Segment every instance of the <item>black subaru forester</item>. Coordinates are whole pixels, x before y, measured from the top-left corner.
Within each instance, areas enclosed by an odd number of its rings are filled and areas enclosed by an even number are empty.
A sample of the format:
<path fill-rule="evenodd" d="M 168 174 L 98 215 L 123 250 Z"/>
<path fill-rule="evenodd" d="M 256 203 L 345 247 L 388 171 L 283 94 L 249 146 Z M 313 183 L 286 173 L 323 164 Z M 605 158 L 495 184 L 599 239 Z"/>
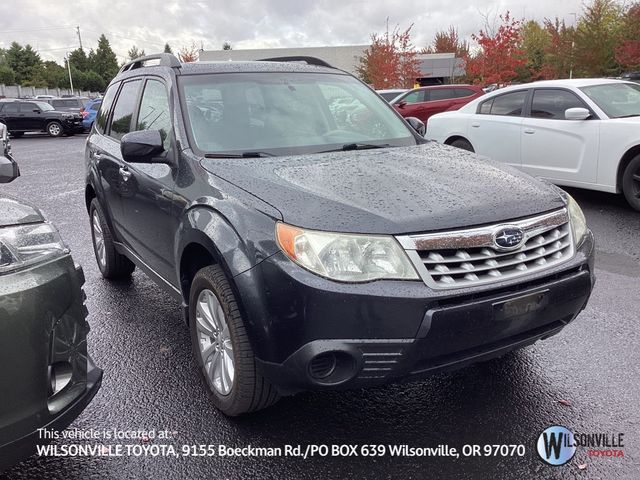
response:
<path fill-rule="evenodd" d="M 199 367 L 216 406 L 230 416 L 264 408 L 284 395 L 302 390 L 348 388 L 382 384 L 488 359 L 556 334 L 584 309 L 593 285 L 594 242 L 578 204 L 563 191 L 510 168 L 459 150 L 423 140 L 424 125 L 416 119 L 403 119 L 371 89 L 352 76 L 313 58 L 270 59 L 266 61 L 182 64 L 169 53 L 137 59 L 124 66 L 108 88 L 86 146 L 86 199 L 97 262 L 105 278 L 128 277 L 137 266 L 182 303 Z"/>

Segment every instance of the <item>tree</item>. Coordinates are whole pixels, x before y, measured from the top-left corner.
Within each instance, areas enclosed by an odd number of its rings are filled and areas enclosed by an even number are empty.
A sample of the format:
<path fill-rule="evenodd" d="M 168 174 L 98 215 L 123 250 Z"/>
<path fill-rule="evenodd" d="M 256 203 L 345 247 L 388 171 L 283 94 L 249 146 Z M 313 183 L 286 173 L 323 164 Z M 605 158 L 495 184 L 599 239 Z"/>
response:
<path fill-rule="evenodd" d="M 574 61 L 573 46 L 575 35 L 575 29 L 572 27 L 567 27 L 564 21 L 557 17 L 553 20 L 545 19 L 544 23 L 544 27 L 549 36 L 549 42 L 547 45 L 545 53 L 545 63 L 543 67 L 543 78 L 568 78 L 573 67 Z"/>
<path fill-rule="evenodd" d="M 621 37 L 619 45 L 615 48 L 615 58 L 617 63 L 625 70 L 635 70 L 640 68 L 640 3 L 633 3 L 625 13 L 621 28 Z"/>
<path fill-rule="evenodd" d="M 365 50 L 364 55 L 360 60 L 357 71 L 362 80 L 373 85 L 375 89 L 380 89 L 400 87 L 411 88 L 420 75 L 419 62 L 412 44 L 410 34 L 413 24 L 402 32 L 396 27 L 391 33 L 387 32 L 383 35 L 371 34 L 371 45 Z"/>
<path fill-rule="evenodd" d="M 6 50 L 5 54 L 6 62 L 15 74 L 15 81 L 20 84 L 25 85 L 29 82 L 32 82 L 37 76 L 42 66 L 42 61 L 39 56 L 29 44 L 23 47 L 16 42 L 12 42 L 10 48 Z"/>
<path fill-rule="evenodd" d="M 534 19 L 525 23 L 522 27 L 521 38 L 522 36 L 521 46 L 526 59 L 526 64 L 519 71 L 519 80 L 523 82 L 545 78 L 550 78 L 550 73 L 546 67 L 547 54 L 551 41 L 551 34 Z"/>
<path fill-rule="evenodd" d="M 131 49 L 128 52 L 128 56 L 130 60 L 134 60 L 140 57 L 142 57 L 146 55 L 144 49 L 140 50 L 134 45 L 133 45 Z"/>
<path fill-rule="evenodd" d="M 106 83 L 110 82 L 113 77 L 118 73 L 119 68 L 117 58 L 111 47 L 107 38 L 102 34 L 99 39 L 97 48 L 95 52 L 90 51 L 89 56 L 91 70 L 101 76 Z"/>
<path fill-rule="evenodd" d="M 512 18 L 509 12 L 499 16 L 501 23 L 493 35 L 482 30 L 472 37 L 478 44 L 481 50 L 467 62 L 467 74 L 474 78 L 476 82 L 483 84 L 502 83 L 507 83 L 516 79 L 527 61 L 524 51 L 521 47 L 522 33 L 522 21 Z"/>
<path fill-rule="evenodd" d="M 172 49 L 169 44 L 170 43 L 165 43 L 164 49 L 164 53 L 174 54 L 173 53 Z"/>
<path fill-rule="evenodd" d="M 467 41 L 459 38 L 458 30 L 452 24 L 447 31 L 438 31 L 435 35 L 434 39 L 430 45 L 423 49 L 422 53 L 454 53 L 457 59 L 458 58 L 466 59 L 469 55 L 469 45 Z"/>
<path fill-rule="evenodd" d="M 192 42 L 190 46 L 185 46 L 180 49 L 178 56 L 181 62 L 185 63 L 189 63 L 194 62 L 198 60 L 198 49 L 195 43 L 196 42 Z"/>
<path fill-rule="evenodd" d="M 589 4 L 584 4 L 583 13 L 578 22 L 575 38 L 575 52 L 574 56 L 577 74 L 590 77 L 615 75 L 620 71 L 615 59 L 615 49 L 618 43 L 622 24 L 622 11 L 620 5 L 612 0 L 594 0 Z"/>
<path fill-rule="evenodd" d="M 15 82 L 15 74 L 11 68 L 7 65 L 0 64 L 0 84 L 9 85 L 13 85 Z"/>
<path fill-rule="evenodd" d="M 224 42 L 222 46 L 222 49 L 225 50 L 232 50 L 232 46 L 231 43 L 227 42 Z"/>
<path fill-rule="evenodd" d="M 90 69 L 89 61 L 87 56 L 83 49 L 78 48 L 69 53 L 68 57 L 71 65 L 82 71 L 86 71 Z"/>

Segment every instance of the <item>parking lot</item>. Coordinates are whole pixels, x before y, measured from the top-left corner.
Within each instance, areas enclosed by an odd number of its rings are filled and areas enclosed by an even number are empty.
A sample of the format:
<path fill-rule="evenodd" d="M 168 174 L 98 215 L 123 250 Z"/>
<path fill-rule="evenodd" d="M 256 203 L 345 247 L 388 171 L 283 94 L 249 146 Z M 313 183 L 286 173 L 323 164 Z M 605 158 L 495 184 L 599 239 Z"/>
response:
<path fill-rule="evenodd" d="M 195 372 L 188 331 L 182 321 L 180 307 L 137 270 L 130 281 L 116 284 L 102 280 L 94 259 L 84 201 L 84 135 L 60 138 L 28 135 L 11 143 L 23 177 L 0 189 L 40 207 L 48 219 L 56 224 L 78 263 L 84 267 L 91 333 L 88 341 L 93 359 L 105 371 L 102 389 L 73 426 L 81 429 L 170 430 L 174 445 L 213 445 L 278 447 L 287 444 L 392 444 L 416 447 L 447 445 L 460 448 L 465 444 L 524 444 L 527 452 L 523 458 L 320 457 L 308 458 L 147 458 L 141 457 L 33 458 L 4 473 L 6 479 L 32 479 L 45 474 L 50 479 L 105 478 L 427 478 L 432 471 L 437 478 L 580 478 L 633 479 L 640 470 L 640 358 L 638 322 L 640 315 L 640 214 L 632 210 L 621 196 L 578 190 L 570 191 L 583 208 L 597 241 L 596 286 L 586 310 L 559 335 L 503 358 L 419 382 L 358 391 L 302 394 L 286 398 L 271 408 L 235 420 L 224 417 L 207 400 L 206 390 Z M 587 458 L 581 449 L 573 462 L 557 469 L 542 464 L 534 450 L 536 438 L 549 425 L 565 425 L 575 432 L 624 433 L 624 458 Z"/>

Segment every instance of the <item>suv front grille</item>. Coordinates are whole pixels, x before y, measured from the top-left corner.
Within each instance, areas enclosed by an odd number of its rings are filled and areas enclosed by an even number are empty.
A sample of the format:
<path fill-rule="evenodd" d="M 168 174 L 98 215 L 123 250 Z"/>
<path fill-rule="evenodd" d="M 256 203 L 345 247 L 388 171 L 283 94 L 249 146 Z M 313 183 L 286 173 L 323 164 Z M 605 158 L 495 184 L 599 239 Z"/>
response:
<path fill-rule="evenodd" d="M 431 234 L 398 237 L 425 283 L 432 288 L 441 289 L 469 287 L 502 281 L 523 276 L 549 268 L 570 259 L 574 253 L 572 233 L 567 210 L 564 210 L 527 219 L 484 227 Z M 519 245 L 514 248 L 500 247 L 495 240 L 496 236 L 505 229 L 517 229 L 522 231 L 523 237 Z"/>

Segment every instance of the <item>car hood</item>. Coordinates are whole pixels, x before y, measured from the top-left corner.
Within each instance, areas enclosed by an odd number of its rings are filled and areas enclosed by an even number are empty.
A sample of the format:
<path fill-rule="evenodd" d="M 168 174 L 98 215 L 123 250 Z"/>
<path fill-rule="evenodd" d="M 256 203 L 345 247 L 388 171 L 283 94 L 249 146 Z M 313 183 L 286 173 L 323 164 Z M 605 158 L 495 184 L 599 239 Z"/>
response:
<path fill-rule="evenodd" d="M 44 218 L 39 210 L 36 208 L 11 197 L 0 194 L 0 227 L 33 223 L 43 222 Z"/>
<path fill-rule="evenodd" d="M 529 216 L 562 207 L 564 202 L 555 188 L 511 168 L 455 148 L 430 142 L 419 146 L 255 159 L 203 159 L 201 163 L 206 170 L 258 197 L 280 211 L 285 222 L 305 228 L 343 232 L 393 234 L 421 232 L 479 225 Z"/>

